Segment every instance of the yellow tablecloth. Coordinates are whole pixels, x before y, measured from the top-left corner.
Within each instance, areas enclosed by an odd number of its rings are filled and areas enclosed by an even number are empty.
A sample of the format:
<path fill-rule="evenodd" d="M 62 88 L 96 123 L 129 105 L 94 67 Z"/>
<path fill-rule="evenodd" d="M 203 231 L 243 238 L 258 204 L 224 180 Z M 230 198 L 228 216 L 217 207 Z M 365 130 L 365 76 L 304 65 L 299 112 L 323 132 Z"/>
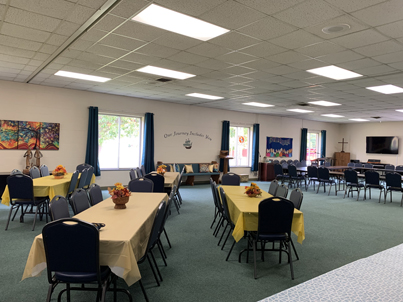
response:
<path fill-rule="evenodd" d="M 232 235 L 237 242 L 244 236 L 244 231 L 257 231 L 258 227 L 258 206 L 261 201 L 273 196 L 263 190 L 261 197 L 247 197 L 245 193 L 245 186 L 222 186 L 227 197 L 230 216 L 235 225 L 235 227 Z M 294 209 L 294 213 L 291 231 L 298 236 L 298 242 L 302 244 L 302 242 L 305 238 L 304 224 L 303 213 L 297 209 Z"/>
<path fill-rule="evenodd" d="M 159 204 L 162 200 L 167 201 L 168 197 L 166 193 L 132 193 L 126 209 L 122 210 L 118 210 L 114 209 L 114 205 L 110 198 L 103 201 L 73 217 L 90 222 L 94 222 L 105 223 L 106 226 L 100 230 L 100 265 L 108 265 L 114 273 L 125 280 L 129 286 L 138 281 L 141 277 L 137 263 L 138 260 L 144 255 L 157 209 Z M 34 240 L 26 264 L 22 279 L 39 275 L 46 267 L 46 260 L 43 242 L 42 235 L 38 235 Z"/>
<path fill-rule="evenodd" d="M 58 195 L 66 196 L 67 192 L 69 188 L 70 182 L 73 173 L 67 173 L 64 178 L 60 179 L 55 179 L 53 175 L 33 179 L 33 183 L 34 195 L 36 197 L 44 197 L 49 196 L 50 200 L 55 196 Z M 9 206 L 10 202 L 8 186 L 6 186 L 2 196 L 2 204 Z M 91 184 L 95 182 L 95 176 L 94 174 L 91 180 Z"/>

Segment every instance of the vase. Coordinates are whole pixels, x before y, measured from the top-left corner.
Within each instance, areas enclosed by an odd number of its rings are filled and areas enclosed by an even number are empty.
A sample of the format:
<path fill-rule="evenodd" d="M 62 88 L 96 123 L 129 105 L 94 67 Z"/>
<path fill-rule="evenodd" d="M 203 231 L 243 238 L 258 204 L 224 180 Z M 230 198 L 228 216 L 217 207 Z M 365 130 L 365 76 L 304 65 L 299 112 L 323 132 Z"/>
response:
<path fill-rule="evenodd" d="M 64 175 L 54 175 L 54 178 L 57 179 L 63 179 L 64 177 Z"/>
<path fill-rule="evenodd" d="M 257 197 L 261 195 L 256 194 L 251 194 L 246 196 L 251 197 Z"/>
<path fill-rule="evenodd" d="M 126 209 L 126 205 L 125 205 L 129 200 L 129 196 L 127 197 L 119 197 L 111 200 L 115 203 L 115 209 Z"/>

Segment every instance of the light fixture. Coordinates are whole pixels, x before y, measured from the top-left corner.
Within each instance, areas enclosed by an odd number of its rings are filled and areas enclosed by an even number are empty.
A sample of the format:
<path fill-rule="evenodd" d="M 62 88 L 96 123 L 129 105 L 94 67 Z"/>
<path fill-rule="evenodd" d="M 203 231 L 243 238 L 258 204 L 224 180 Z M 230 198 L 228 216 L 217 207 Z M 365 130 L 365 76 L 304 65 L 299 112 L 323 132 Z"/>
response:
<path fill-rule="evenodd" d="M 225 98 L 224 97 L 208 95 L 206 94 L 195 93 L 191 93 L 189 94 L 185 94 L 188 96 L 207 99 L 213 100 L 217 100 Z"/>
<path fill-rule="evenodd" d="M 350 119 L 348 120 L 360 122 L 368 121 L 370 120 L 365 119 L 358 118 L 354 119 Z"/>
<path fill-rule="evenodd" d="M 316 105 L 329 107 L 330 106 L 338 106 L 342 104 L 327 101 L 321 100 L 320 101 L 316 101 L 308 102 L 308 103 Z"/>
<path fill-rule="evenodd" d="M 307 70 L 307 72 L 330 78 L 337 80 L 349 79 L 352 78 L 361 77 L 362 75 L 342 68 L 332 65 L 328 66 Z"/>
<path fill-rule="evenodd" d="M 393 85 L 392 85 L 388 84 L 390 85 L 385 85 L 369 87 L 366 87 L 366 89 L 372 90 L 380 93 L 387 94 L 403 93 L 403 88 Z"/>
<path fill-rule="evenodd" d="M 133 20 L 153 26 L 173 32 L 190 37 L 204 41 L 207 41 L 230 31 L 229 30 L 212 24 L 177 12 L 154 4 L 152 4 L 131 19 Z"/>
<path fill-rule="evenodd" d="M 344 116 L 333 114 L 323 114 L 320 116 L 330 117 L 335 118 L 339 118 L 344 117 Z"/>
<path fill-rule="evenodd" d="M 306 113 L 315 112 L 313 111 L 302 109 L 287 109 L 287 111 L 302 113 Z"/>
<path fill-rule="evenodd" d="M 326 34 L 329 34 L 340 33 L 347 30 L 351 28 L 352 27 L 348 24 L 337 24 L 339 25 L 328 26 L 322 29 L 322 32 Z"/>
<path fill-rule="evenodd" d="M 169 77 L 172 78 L 183 80 L 189 78 L 194 77 L 195 75 L 177 71 L 172 70 L 153 66 L 147 65 L 149 66 L 142 67 L 144 68 L 137 69 L 137 71 L 152 74 Z"/>
<path fill-rule="evenodd" d="M 267 104 L 256 102 L 249 102 L 247 103 L 243 103 L 241 104 L 251 106 L 262 107 L 273 107 L 274 105 Z"/>
<path fill-rule="evenodd" d="M 59 76 L 71 78 L 86 80 L 90 81 L 101 82 L 106 82 L 112 79 L 103 77 L 88 75 L 79 73 L 64 71 L 61 70 L 57 72 L 53 75 Z"/>
<path fill-rule="evenodd" d="M 398 109 L 395 111 L 402 112 L 403 112 L 403 109 Z"/>

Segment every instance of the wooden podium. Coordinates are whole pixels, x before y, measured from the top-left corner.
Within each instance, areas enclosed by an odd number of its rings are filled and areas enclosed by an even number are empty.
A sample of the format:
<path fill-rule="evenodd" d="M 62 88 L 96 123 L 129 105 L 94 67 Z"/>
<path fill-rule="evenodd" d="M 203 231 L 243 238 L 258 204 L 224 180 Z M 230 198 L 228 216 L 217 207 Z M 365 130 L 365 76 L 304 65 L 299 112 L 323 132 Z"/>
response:
<path fill-rule="evenodd" d="M 227 174 L 228 172 L 228 163 L 229 165 L 228 161 L 229 159 L 233 159 L 234 158 L 228 155 L 229 151 L 223 150 L 221 150 L 220 153 L 219 157 L 221 160 L 222 158 L 224 162 L 223 173 L 223 174 Z"/>

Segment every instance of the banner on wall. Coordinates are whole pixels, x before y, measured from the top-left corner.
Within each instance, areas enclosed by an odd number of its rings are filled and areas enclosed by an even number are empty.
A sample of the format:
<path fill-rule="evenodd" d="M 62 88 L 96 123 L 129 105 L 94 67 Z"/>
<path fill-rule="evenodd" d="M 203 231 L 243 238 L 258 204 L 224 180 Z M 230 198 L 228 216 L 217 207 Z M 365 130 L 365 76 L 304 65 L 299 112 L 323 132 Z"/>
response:
<path fill-rule="evenodd" d="M 267 137 L 266 152 L 266 156 L 269 157 L 292 157 L 292 143 L 293 139 L 291 138 L 268 137 Z"/>

